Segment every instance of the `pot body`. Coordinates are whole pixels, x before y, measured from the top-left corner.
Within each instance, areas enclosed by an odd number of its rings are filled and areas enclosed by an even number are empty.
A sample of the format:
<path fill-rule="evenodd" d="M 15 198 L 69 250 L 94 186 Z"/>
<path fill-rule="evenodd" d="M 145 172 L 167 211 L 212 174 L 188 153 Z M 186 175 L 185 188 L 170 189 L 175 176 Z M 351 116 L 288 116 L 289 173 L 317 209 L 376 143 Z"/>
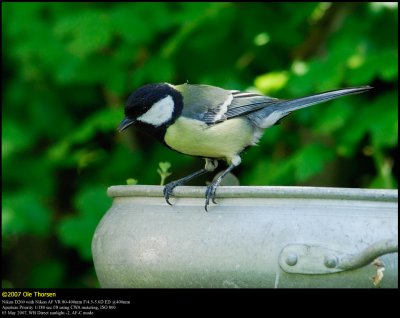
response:
<path fill-rule="evenodd" d="M 177 187 L 173 207 L 167 205 L 162 195 L 162 186 L 113 186 L 107 191 L 114 199 L 111 207 L 97 227 L 92 242 L 92 250 L 96 273 L 102 287 L 111 288 L 151 288 L 155 287 L 182 288 L 249 288 L 260 287 L 275 288 L 338 287 L 397 287 L 398 258 L 397 247 L 397 190 L 376 190 L 302 187 L 220 187 L 217 192 L 217 205 L 211 205 L 207 213 L 204 209 L 204 187 Z"/>

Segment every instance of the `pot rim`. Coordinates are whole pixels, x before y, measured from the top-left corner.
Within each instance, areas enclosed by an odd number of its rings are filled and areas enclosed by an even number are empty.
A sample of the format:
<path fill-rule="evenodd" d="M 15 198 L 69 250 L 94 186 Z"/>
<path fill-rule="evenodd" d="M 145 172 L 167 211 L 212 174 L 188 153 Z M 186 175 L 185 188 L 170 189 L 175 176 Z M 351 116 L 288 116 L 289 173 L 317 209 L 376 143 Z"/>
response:
<path fill-rule="evenodd" d="M 316 199 L 328 199 L 372 201 L 394 202 L 398 202 L 398 189 L 373 189 L 351 188 L 319 187 L 297 186 L 220 186 L 217 191 L 217 198 L 293 198 Z M 122 197 L 163 197 L 163 186 L 155 185 L 116 185 L 108 187 L 107 193 L 111 198 Z M 174 189 L 174 197 L 181 197 L 204 198 L 205 190 L 205 186 L 181 186 Z"/>

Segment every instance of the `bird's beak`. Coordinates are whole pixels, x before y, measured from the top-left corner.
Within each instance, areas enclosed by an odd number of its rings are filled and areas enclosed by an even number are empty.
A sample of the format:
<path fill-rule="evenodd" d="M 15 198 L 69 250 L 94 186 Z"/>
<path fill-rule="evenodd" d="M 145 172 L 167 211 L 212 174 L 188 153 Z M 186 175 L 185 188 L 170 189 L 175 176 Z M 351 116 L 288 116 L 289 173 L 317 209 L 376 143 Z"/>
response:
<path fill-rule="evenodd" d="M 121 132 L 133 124 L 134 124 L 135 121 L 126 117 L 126 118 L 123 119 L 123 120 L 118 127 L 118 131 Z"/>

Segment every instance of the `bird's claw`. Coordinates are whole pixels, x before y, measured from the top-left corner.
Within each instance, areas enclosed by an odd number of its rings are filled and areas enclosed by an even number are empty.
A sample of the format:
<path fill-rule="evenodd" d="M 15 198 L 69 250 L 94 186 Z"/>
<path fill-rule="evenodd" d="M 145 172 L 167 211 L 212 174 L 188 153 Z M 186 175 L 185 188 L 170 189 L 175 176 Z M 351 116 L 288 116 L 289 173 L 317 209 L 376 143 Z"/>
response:
<path fill-rule="evenodd" d="M 170 182 L 172 183 L 169 183 L 164 186 L 163 193 L 165 199 L 167 203 L 168 204 L 172 206 L 172 205 L 169 200 L 170 196 L 174 195 L 173 194 L 173 190 L 177 185 L 178 187 L 179 183 L 174 182 Z"/>
<path fill-rule="evenodd" d="M 218 182 L 213 182 L 207 187 L 205 195 L 206 201 L 205 205 L 205 209 L 208 213 L 208 207 L 210 200 L 215 204 L 217 204 L 215 200 L 216 191 L 219 184 Z"/>
<path fill-rule="evenodd" d="M 216 192 L 220 182 L 213 182 L 207 187 L 205 195 L 206 200 L 205 205 L 205 209 L 208 213 L 208 205 L 210 204 L 210 200 L 215 204 L 217 204 L 215 200 Z M 168 204 L 172 206 L 172 205 L 169 200 L 172 195 L 173 197 L 173 192 L 174 188 L 182 184 L 181 182 L 174 182 L 176 181 L 169 183 L 164 186 L 163 193 L 165 199 Z"/>

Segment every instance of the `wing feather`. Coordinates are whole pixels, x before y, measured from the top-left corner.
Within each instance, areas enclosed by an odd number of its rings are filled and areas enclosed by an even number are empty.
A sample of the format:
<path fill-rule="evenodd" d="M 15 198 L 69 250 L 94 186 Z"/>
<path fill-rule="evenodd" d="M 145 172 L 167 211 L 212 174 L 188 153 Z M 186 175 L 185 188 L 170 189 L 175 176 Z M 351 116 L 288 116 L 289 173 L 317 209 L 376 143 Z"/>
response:
<path fill-rule="evenodd" d="M 217 87 L 206 85 L 199 85 L 182 84 L 174 87 L 179 90 L 183 96 L 185 106 L 182 113 L 182 116 L 203 121 L 210 125 L 235 117 L 248 114 L 266 107 L 280 100 L 265 96 L 254 93 L 237 91 L 238 90 L 227 90 Z"/>

